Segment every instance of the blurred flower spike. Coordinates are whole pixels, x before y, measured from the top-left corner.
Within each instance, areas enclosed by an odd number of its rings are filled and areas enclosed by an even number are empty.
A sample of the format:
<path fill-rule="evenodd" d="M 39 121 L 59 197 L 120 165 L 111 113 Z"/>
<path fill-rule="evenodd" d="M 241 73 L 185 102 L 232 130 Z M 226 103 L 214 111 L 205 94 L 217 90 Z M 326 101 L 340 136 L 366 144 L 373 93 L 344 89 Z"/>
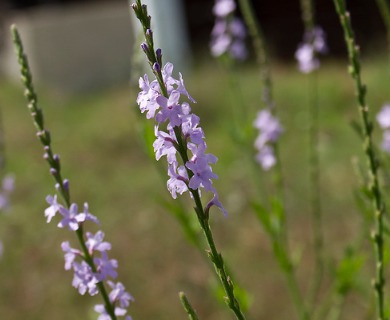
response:
<path fill-rule="evenodd" d="M 236 7 L 234 0 L 216 0 L 215 4 L 213 8 L 213 12 L 216 18 L 215 24 L 212 30 L 211 35 L 210 49 L 213 56 L 218 57 L 226 53 L 236 60 L 244 60 L 248 56 L 246 45 L 245 46 L 246 29 L 243 21 L 239 18 L 234 16 L 234 14 Z"/>
<path fill-rule="evenodd" d="M 265 109 L 258 112 L 257 116 L 254 122 L 254 127 L 259 130 L 259 134 L 255 142 L 255 147 L 257 151 L 256 157 L 256 161 L 261 165 L 264 170 L 268 170 L 276 164 L 276 157 L 275 157 L 273 144 L 276 143 L 279 137 L 283 131 L 283 129 L 278 119 L 272 115 L 271 110 Z"/>
<path fill-rule="evenodd" d="M 10 195 L 14 189 L 14 177 L 12 174 L 8 174 L 3 178 L 0 193 L 0 211 L 8 210 L 9 206 L 9 201 Z"/>
<path fill-rule="evenodd" d="M 318 54 L 326 54 L 328 50 L 326 43 L 326 37 L 325 33 L 321 27 L 317 26 L 310 31 L 305 32 L 303 42 L 299 45 L 297 50 L 295 54 L 295 58 L 297 59 L 299 68 L 302 73 L 309 73 L 319 68 L 320 62 L 318 58 Z"/>
<path fill-rule="evenodd" d="M 390 153 L 390 104 L 385 104 L 377 115 L 376 119 L 379 124 L 380 127 L 384 130 L 383 133 L 383 137 L 381 145 L 382 150 L 388 153 Z"/>

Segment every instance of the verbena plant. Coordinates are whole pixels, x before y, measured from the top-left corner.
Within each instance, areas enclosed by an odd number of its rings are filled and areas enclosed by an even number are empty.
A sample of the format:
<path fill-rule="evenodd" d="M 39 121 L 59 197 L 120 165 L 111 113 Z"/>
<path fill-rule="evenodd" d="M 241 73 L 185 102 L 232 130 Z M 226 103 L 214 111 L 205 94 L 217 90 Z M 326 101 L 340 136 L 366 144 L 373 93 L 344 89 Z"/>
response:
<path fill-rule="evenodd" d="M 327 165 L 320 162 L 318 150 L 319 129 L 317 82 L 320 55 L 328 51 L 325 40 L 325 33 L 315 22 L 315 14 L 312 0 L 301 0 L 302 16 L 305 31 L 303 42 L 299 45 L 295 56 L 301 72 L 309 74 L 308 99 L 308 179 L 310 183 L 310 193 L 306 200 L 310 205 L 314 259 L 314 270 L 308 290 L 303 290 L 296 273 L 300 266 L 289 239 L 288 211 L 285 202 L 285 178 L 280 151 L 283 147 L 283 133 L 287 130 L 278 118 L 277 103 L 274 98 L 272 77 L 267 46 L 261 27 L 248 0 L 216 0 L 213 9 L 216 19 L 210 44 L 211 52 L 229 72 L 232 94 L 241 95 L 237 77 L 240 67 L 236 60 L 244 60 L 248 55 L 244 40 L 248 34 L 252 41 L 260 74 L 259 85 L 262 89 L 258 99 L 257 115 L 250 110 L 233 111 L 231 122 L 233 126 L 232 137 L 241 152 L 247 154 L 255 173 L 252 177 L 256 183 L 261 175 L 273 177 L 273 193 L 260 202 L 259 197 L 247 198 L 270 240 L 274 255 L 284 277 L 299 319 L 340 319 L 343 305 L 361 265 L 357 253 L 362 247 L 353 243 L 345 251 L 345 255 L 335 263 L 326 255 L 322 219 L 322 198 L 320 172 Z M 181 73 L 178 78 L 173 75 L 173 63 L 163 62 L 163 50 L 155 47 L 150 17 L 146 6 L 139 0 L 131 6 L 142 27 L 143 37 L 141 47 L 154 78 L 145 75 L 139 79 L 140 91 L 136 100 L 141 112 L 154 123 L 153 158 L 166 158 L 168 179 L 165 184 L 176 204 L 165 203 L 164 207 L 173 212 L 191 243 L 202 252 L 205 245 L 206 252 L 230 314 L 229 318 L 246 319 L 256 304 L 250 305 L 249 293 L 239 285 L 216 243 L 210 217 L 218 208 L 226 218 L 230 218 L 213 183 L 217 176 L 211 167 L 217 163 L 217 157 L 208 152 L 205 135 L 200 119 L 192 110 L 196 101 L 188 92 Z M 68 240 L 61 243 L 65 256 L 65 269 L 74 272 L 72 284 L 81 294 L 100 295 L 103 303 L 96 304 L 95 308 L 100 320 L 124 317 L 130 319 L 127 309 L 133 299 L 121 282 L 116 282 L 118 261 L 107 257 L 112 245 L 104 240 L 104 232 L 86 232 L 87 222 L 98 224 L 98 219 L 90 213 L 86 202 L 80 212 L 77 204 L 71 201 L 69 181 L 62 176 L 60 157 L 53 151 L 50 134 L 45 125 L 43 111 L 39 108 L 26 55 L 16 26 L 11 28 L 29 109 L 55 183 L 57 194 L 47 196 L 48 207 L 44 213 L 48 223 L 57 215 L 62 217 L 56 226 L 73 231 L 79 247 L 75 249 Z M 363 210 L 368 212 L 366 222 L 374 225 L 371 235 L 375 253 L 374 274 L 372 283 L 377 319 L 384 320 L 389 317 L 385 281 L 385 272 L 387 248 L 386 237 L 387 226 L 385 196 L 380 174 L 381 154 L 373 139 L 373 123 L 366 100 L 366 88 L 361 77 L 361 63 L 350 19 L 344 0 L 333 0 L 342 26 L 350 64 L 349 71 L 355 83 L 357 102 L 361 123 L 353 125 L 362 139 L 364 153 L 368 167 L 360 172 L 362 183 L 357 198 Z M 376 119 L 385 131 L 381 149 L 390 151 L 390 107 L 385 106 Z M 182 291 L 179 295 L 188 319 L 201 319 L 196 310 L 196 301 L 192 304 Z M 378 4 L 385 22 L 388 27 L 388 4 L 378 0 Z M 193 212 L 179 199 L 188 194 L 194 208 Z M 235 15 L 237 6 L 241 9 L 245 24 Z M 151 142 L 150 133 L 145 142 Z M 253 277 L 262 277 L 254 273 Z M 367 235 L 366 228 L 362 234 Z"/>

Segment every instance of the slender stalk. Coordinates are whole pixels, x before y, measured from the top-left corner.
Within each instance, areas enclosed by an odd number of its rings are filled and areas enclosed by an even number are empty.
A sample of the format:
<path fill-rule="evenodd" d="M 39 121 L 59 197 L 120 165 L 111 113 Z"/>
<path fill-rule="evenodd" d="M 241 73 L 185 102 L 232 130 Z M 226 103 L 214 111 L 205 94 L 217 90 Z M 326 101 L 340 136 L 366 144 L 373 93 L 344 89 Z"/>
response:
<path fill-rule="evenodd" d="M 308 319 L 308 314 L 306 308 L 295 274 L 294 267 L 289 256 L 289 250 L 284 203 L 284 179 L 278 143 L 274 143 L 274 148 L 276 163 L 276 167 L 274 171 L 274 181 L 280 201 L 281 209 L 280 224 L 280 234 L 271 236 L 274 248 L 278 248 L 283 251 L 283 255 L 287 261 L 287 268 L 282 261 L 278 261 L 281 268 L 285 274 L 288 288 L 294 304 L 301 320 Z M 262 95 L 263 102 L 268 109 L 276 109 L 273 97 L 273 88 L 269 62 L 264 35 L 260 26 L 255 16 L 251 2 L 248 0 L 238 0 L 239 5 L 251 37 L 255 51 L 257 61 L 260 67 L 262 86 L 263 86 Z"/>
<path fill-rule="evenodd" d="M 309 165 L 310 199 L 311 213 L 313 224 L 313 243 L 315 259 L 315 264 L 313 280 L 309 292 L 309 304 L 313 309 L 316 304 L 316 299 L 321 286 L 324 270 L 324 257 L 321 202 L 320 179 L 320 170 L 318 150 L 318 137 L 319 133 L 318 114 L 318 74 L 314 69 L 308 77 L 309 84 L 308 88 L 309 96 L 309 143 L 308 147 L 309 153 Z M 302 15 L 302 20 L 304 24 L 305 33 L 309 33 L 313 31 L 315 26 L 315 10 L 313 0 L 300 0 Z"/>
<path fill-rule="evenodd" d="M 315 301 L 320 289 L 324 271 L 324 246 L 322 222 L 321 194 L 320 185 L 320 169 L 318 149 L 318 110 L 317 85 L 318 79 L 316 70 L 308 77 L 309 83 L 309 92 L 310 96 L 309 109 L 310 118 L 309 125 L 309 168 L 310 190 L 310 200 L 313 225 L 313 241 L 315 260 L 315 271 L 312 285 L 310 289 L 310 297 L 311 301 L 310 305 L 315 306 Z"/>
<path fill-rule="evenodd" d="M 261 76 L 263 87 L 262 97 L 263 101 L 267 107 L 272 108 L 274 107 L 273 94 L 271 74 L 270 69 L 265 40 L 262 30 L 255 16 L 253 8 L 249 0 L 238 0 L 239 5 L 250 34 L 253 44 L 255 51 L 257 61 L 260 67 Z"/>
<path fill-rule="evenodd" d="M 25 88 L 25 95 L 27 99 L 29 109 L 35 126 L 37 131 L 37 135 L 44 148 L 45 154 L 45 158 L 50 166 L 50 170 L 58 187 L 58 190 L 64 201 L 68 210 L 71 204 L 69 189 L 67 183 L 62 179 L 59 157 L 52 152 L 51 140 L 49 131 L 45 129 L 44 122 L 44 116 L 42 111 L 39 107 L 36 93 L 33 85 L 31 72 L 29 66 L 27 57 L 24 51 L 22 42 L 18 31 L 15 25 L 11 25 L 11 32 L 15 49 L 20 67 L 21 77 L 22 82 Z M 78 230 L 75 231 L 84 255 L 85 260 L 91 268 L 93 272 L 97 272 L 96 267 L 84 241 L 83 236 L 83 229 L 81 225 Z M 106 310 L 112 320 L 117 320 L 116 316 L 103 282 L 99 282 L 97 285 L 100 293 L 104 301 Z"/>
<path fill-rule="evenodd" d="M 207 241 L 209 248 L 208 254 L 210 259 L 214 266 L 217 275 L 222 285 L 227 296 L 226 303 L 235 315 L 237 320 L 246 320 L 242 311 L 239 303 L 235 296 L 233 283 L 224 263 L 222 255 L 218 251 L 214 241 L 212 232 L 209 223 L 209 218 L 208 209 L 206 212 L 202 203 L 199 191 L 188 187 L 189 190 L 195 203 L 195 211 L 200 225 Z M 143 28 L 146 42 L 143 49 L 148 59 L 148 61 L 159 84 L 162 95 L 168 98 L 167 88 L 164 82 L 160 66 L 162 65 L 161 56 L 157 54 L 154 48 L 153 35 L 151 28 L 151 18 L 148 14 L 147 10 L 147 6 L 142 4 L 140 0 L 136 0 L 132 7 Z M 182 131 L 180 127 L 174 126 L 174 130 L 177 143 L 175 146 L 183 162 L 186 163 L 189 161 L 186 142 L 184 141 Z M 189 180 L 193 175 L 192 171 L 186 168 Z"/>
<path fill-rule="evenodd" d="M 309 31 L 313 29 L 315 27 L 314 18 L 314 11 L 313 0 L 300 0 L 300 4 L 302 13 L 302 20 L 304 24 L 305 28 L 305 31 Z"/>
<path fill-rule="evenodd" d="M 385 205 L 378 179 L 378 170 L 379 164 L 376 156 L 372 139 L 373 124 L 370 120 L 369 115 L 369 108 L 366 102 L 366 86 L 363 84 L 360 71 L 361 69 L 359 53 L 359 48 L 355 42 L 354 33 L 351 24 L 349 12 L 346 11 L 345 0 L 334 0 L 335 5 L 343 31 L 348 52 L 350 65 L 349 72 L 354 80 L 356 93 L 360 116 L 364 134 L 363 147 L 368 164 L 368 176 L 369 178 L 368 187 L 372 195 L 375 224 L 372 234 L 372 238 L 374 245 L 376 261 L 375 265 L 376 273 L 373 281 L 373 285 L 376 297 L 376 305 L 377 319 L 381 320 L 385 320 L 384 307 L 385 296 L 384 289 L 385 282 L 384 275 L 384 225 L 383 218 L 385 211 Z"/>
<path fill-rule="evenodd" d="M 189 318 L 189 320 L 197 320 L 199 319 L 195 311 L 188 300 L 186 296 L 183 292 L 180 292 L 179 295 L 180 300 Z"/>

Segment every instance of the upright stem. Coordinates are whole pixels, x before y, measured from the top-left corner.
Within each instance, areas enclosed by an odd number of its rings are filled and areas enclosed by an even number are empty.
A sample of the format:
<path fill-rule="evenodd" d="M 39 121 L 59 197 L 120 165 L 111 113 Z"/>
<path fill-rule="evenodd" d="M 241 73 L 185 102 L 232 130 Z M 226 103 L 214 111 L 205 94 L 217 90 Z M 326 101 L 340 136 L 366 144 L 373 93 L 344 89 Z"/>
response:
<path fill-rule="evenodd" d="M 357 99 L 364 135 L 363 147 L 368 165 L 368 187 L 372 195 L 375 224 L 375 228 L 372 232 L 372 239 L 374 243 L 376 261 L 375 265 L 376 273 L 373 281 L 373 285 L 376 297 L 377 320 L 385 320 L 384 305 L 385 298 L 384 287 L 385 283 L 384 274 L 384 229 L 383 216 L 385 212 L 385 203 L 381 191 L 378 178 L 378 170 L 379 164 L 376 157 L 374 147 L 372 140 L 373 124 L 369 118 L 369 108 L 366 102 L 366 86 L 363 84 L 360 71 L 361 69 L 359 53 L 359 47 L 356 45 L 353 30 L 351 25 L 349 12 L 346 11 L 345 0 L 334 0 L 335 5 L 343 31 L 348 52 L 350 65 L 349 72 L 354 80 Z"/>
<path fill-rule="evenodd" d="M 295 268 L 292 263 L 289 253 L 286 221 L 285 217 L 284 198 L 284 181 L 278 143 L 274 143 L 274 147 L 276 162 L 276 167 L 274 173 L 274 180 L 281 206 L 282 217 L 280 217 L 281 229 L 279 236 L 274 235 L 272 240 L 274 247 L 280 243 L 285 257 L 288 261 L 288 268 L 284 267 L 282 262 L 278 261 L 280 266 L 285 274 L 287 280 L 287 284 L 294 304 L 301 320 L 308 320 L 308 314 L 306 308 L 295 274 Z M 239 5 L 250 34 L 256 54 L 257 61 L 260 67 L 261 77 L 263 89 L 262 94 L 262 100 L 266 107 L 270 109 L 276 109 L 273 97 L 273 91 L 271 75 L 265 40 L 263 33 L 255 15 L 251 2 L 248 0 L 238 0 Z"/>
<path fill-rule="evenodd" d="M 324 268 L 323 245 L 322 215 L 321 208 L 320 173 L 318 149 L 318 95 L 317 97 L 318 89 L 317 85 L 318 81 L 318 73 L 314 70 L 311 75 L 308 76 L 309 86 L 308 90 L 309 94 L 309 151 L 309 181 L 311 214 L 313 223 L 313 242 L 315 261 L 314 275 L 309 294 L 309 304 L 313 309 L 316 304 L 316 298 L 321 286 Z M 305 33 L 309 33 L 313 31 L 315 26 L 315 9 L 313 4 L 313 0 L 300 0 Z"/>
<path fill-rule="evenodd" d="M 315 268 L 312 286 L 310 289 L 310 304 L 314 309 L 316 297 L 320 289 L 324 268 L 324 254 L 322 222 L 321 200 L 320 181 L 320 170 L 318 150 L 318 118 L 317 77 L 318 73 L 315 71 L 308 77 L 309 83 L 309 95 L 310 93 L 309 110 L 310 117 L 309 124 L 309 164 L 310 186 L 310 200 L 313 225 L 313 237 L 315 261 Z"/>
<path fill-rule="evenodd" d="M 210 259 L 214 266 L 217 275 L 222 285 L 227 296 L 226 301 L 228 306 L 233 312 L 238 320 L 245 320 L 245 317 L 235 296 L 233 283 L 230 276 L 227 271 L 222 256 L 217 250 L 209 223 L 209 216 L 202 203 L 199 191 L 192 189 L 188 186 L 195 204 L 194 208 L 200 225 L 206 238 L 209 248 L 208 254 Z M 145 44 L 144 49 L 146 56 L 159 84 L 161 94 L 168 99 L 168 91 L 163 78 L 161 70 L 161 56 L 158 56 L 154 48 L 153 33 L 151 29 L 151 18 L 148 14 L 146 5 L 143 5 L 140 0 L 136 0 L 132 7 L 136 15 L 143 27 L 145 38 Z M 180 155 L 182 161 L 185 165 L 189 161 L 188 154 L 187 144 L 183 135 L 181 127 L 177 126 L 173 127 L 177 143 L 175 146 L 177 151 Z M 193 172 L 186 167 L 189 180 L 193 176 Z M 156 64 L 159 66 L 155 69 Z"/>
<path fill-rule="evenodd" d="M 304 22 L 305 30 L 305 31 L 309 31 L 313 29 L 315 27 L 314 18 L 314 11 L 313 0 L 300 0 L 300 2 L 302 13 L 302 21 Z"/>
<path fill-rule="evenodd" d="M 249 0 L 238 0 L 239 5 L 250 34 L 253 44 L 255 51 L 257 61 L 260 67 L 261 76 L 263 87 L 262 99 L 265 105 L 270 108 L 274 107 L 272 84 L 269 62 L 266 47 L 264 36 L 261 28 L 255 16 L 253 8 Z"/>
<path fill-rule="evenodd" d="M 51 169 L 53 169 L 52 175 L 58 186 L 59 192 L 63 199 L 68 210 L 71 204 L 69 190 L 65 185 L 64 181 L 61 174 L 61 170 L 58 158 L 54 154 L 52 150 L 51 143 L 50 133 L 45 129 L 43 112 L 38 106 L 37 94 L 36 93 L 33 85 L 31 72 L 29 66 L 27 57 L 24 51 L 22 42 L 18 31 L 15 25 L 11 26 L 11 31 L 20 69 L 22 82 L 25 87 L 25 95 L 27 99 L 29 109 L 33 118 L 34 124 L 37 130 L 37 135 L 44 148 L 45 153 L 45 157 Z M 93 272 L 97 272 L 93 259 L 86 246 L 83 236 L 83 229 L 81 225 L 77 231 L 76 229 L 76 234 L 83 252 L 85 260 L 91 268 Z M 105 308 L 112 320 L 117 320 L 113 306 L 111 303 L 103 282 L 99 282 L 97 286 L 105 304 Z"/>

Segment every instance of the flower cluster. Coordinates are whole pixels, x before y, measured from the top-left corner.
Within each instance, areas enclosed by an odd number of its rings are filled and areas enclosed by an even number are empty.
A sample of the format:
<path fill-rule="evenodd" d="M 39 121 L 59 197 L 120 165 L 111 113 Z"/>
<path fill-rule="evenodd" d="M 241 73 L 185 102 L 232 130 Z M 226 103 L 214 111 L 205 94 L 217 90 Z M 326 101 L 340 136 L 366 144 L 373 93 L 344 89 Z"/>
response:
<path fill-rule="evenodd" d="M 213 197 L 205 209 L 209 209 L 214 204 L 225 214 L 227 213 L 219 201 L 217 191 L 212 185 L 211 179 L 216 179 L 217 175 L 213 173 L 210 164 L 215 164 L 217 160 L 215 156 L 206 152 L 207 147 L 204 140 L 205 136 L 203 131 L 199 124 L 200 118 L 192 113 L 188 102 L 179 102 L 182 94 L 191 102 L 195 103 L 195 101 L 186 90 L 181 72 L 178 80 L 172 77 L 173 65 L 167 62 L 162 69 L 156 61 L 153 66 L 154 71 L 161 71 L 163 82 L 166 89 L 166 97 L 162 94 L 160 86 L 157 80 L 149 81 L 147 74 L 139 80 L 140 91 L 136 100 L 142 113 L 146 113 L 146 119 L 155 118 L 156 122 L 155 131 L 156 140 L 153 145 L 157 160 L 166 155 L 168 163 L 168 174 L 170 178 L 167 183 L 167 187 L 173 198 L 177 199 L 177 194 L 182 194 L 190 189 L 195 190 L 202 188 L 213 193 Z M 184 165 L 179 165 L 178 154 L 182 157 Z M 161 50 L 157 49 L 156 55 L 161 57 Z M 188 158 L 187 153 L 188 149 L 192 155 Z M 145 49 L 146 43 L 141 46 Z"/>
<path fill-rule="evenodd" d="M 276 159 L 274 155 L 274 150 L 272 144 L 276 142 L 280 135 L 284 131 L 278 119 L 273 116 L 270 110 L 265 109 L 258 112 L 257 116 L 254 122 L 254 126 L 259 130 L 259 134 L 255 142 L 255 147 L 258 151 L 256 157 L 257 162 L 262 166 L 264 170 L 268 170 L 276 163 Z"/>
<path fill-rule="evenodd" d="M 0 211 L 4 211 L 8 209 L 9 207 L 9 198 L 11 193 L 14 189 L 14 176 L 12 175 L 7 175 L 3 178 L 0 193 Z M 3 244 L 0 240 L 0 258 L 2 257 L 4 250 Z"/>
<path fill-rule="evenodd" d="M 385 152 L 390 153 L 390 104 L 385 104 L 382 108 L 380 112 L 378 113 L 376 118 L 380 126 L 384 131 L 383 134 L 383 138 L 382 142 L 381 147 Z"/>
<path fill-rule="evenodd" d="M 131 320 L 130 316 L 126 315 L 129 304 L 133 299 L 131 295 L 126 291 L 122 283 L 115 283 L 107 279 L 115 279 L 117 276 L 117 270 L 118 264 L 117 260 L 108 258 L 107 251 L 111 249 L 111 244 L 104 240 L 104 232 L 98 231 L 95 235 L 86 231 L 85 238 L 85 245 L 92 260 L 87 258 L 83 252 L 72 247 L 68 241 L 64 241 L 61 246 L 65 257 L 65 270 L 73 270 L 74 274 L 72 284 L 78 291 L 82 295 L 88 292 L 91 296 L 95 295 L 99 292 L 98 287 L 99 283 L 106 281 L 108 285 L 112 290 L 109 294 L 109 300 L 114 309 L 115 316 L 126 316 L 125 320 Z M 70 205 L 69 209 L 58 203 L 56 195 L 52 196 L 48 195 L 46 199 L 49 206 L 44 213 L 48 223 L 58 212 L 62 217 L 61 221 L 56 225 L 60 228 L 67 228 L 72 231 L 76 231 L 80 229 L 84 222 L 89 220 L 97 224 L 99 223 L 98 219 L 89 212 L 88 203 L 84 204 L 83 211 L 79 212 L 77 204 L 74 203 Z M 99 320 L 109 320 L 111 319 L 104 305 L 99 304 L 95 306 L 95 311 L 99 313 Z"/>
<path fill-rule="evenodd" d="M 5 210 L 9 207 L 9 198 L 11 193 L 14 189 L 14 176 L 12 175 L 7 175 L 3 178 L 0 193 L 0 211 Z"/>
<path fill-rule="evenodd" d="M 247 50 L 245 45 L 246 29 L 244 24 L 240 18 L 234 16 L 234 12 L 236 8 L 235 0 L 216 0 L 215 4 L 213 8 L 213 12 L 216 18 L 215 24 L 211 33 L 211 40 L 210 47 L 212 55 L 218 57 L 228 52 L 232 58 L 239 60 L 244 60 L 247 56 Z"/>
<path fill-rule="evenodd" d="M 327 47 L 325 39 L 326 37 L 325 33 L 322 28 L 317 26 L 312 29 L 312 30 L 305 33 L 303 42 L 299 45 L 297 50 L 295 54 L 295 58 L 297 59 L 300 71 L 304 73 L 308 73 L 320 67 L 320 62 L 318 58 L 318 54 L 323 54 L 327 53 Z"/>

